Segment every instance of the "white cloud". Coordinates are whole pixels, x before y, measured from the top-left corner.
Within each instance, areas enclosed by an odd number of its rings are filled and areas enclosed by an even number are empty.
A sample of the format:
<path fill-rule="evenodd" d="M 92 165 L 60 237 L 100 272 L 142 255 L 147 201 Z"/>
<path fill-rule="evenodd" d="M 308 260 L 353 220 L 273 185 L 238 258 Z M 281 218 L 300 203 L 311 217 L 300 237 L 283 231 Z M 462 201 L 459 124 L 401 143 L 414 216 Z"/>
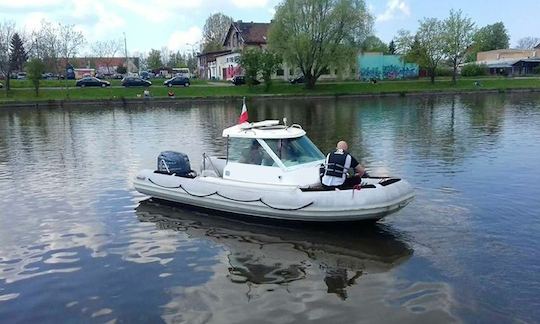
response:
<path fill-rule="evenodd" d="M 198 26 L 193 26 L 186 30 L 182 30 L 173 32 L 169 38 L 167 45 L 168 49 L 175 51 L 179 51 L 184 52 L 192 50 L 192 47 L 196 52 L 198 49 L 198 43 L 202 37 L 202 31 Z"/>
<path fill-rule="evenodd" d="M 262 8 L 267 6 L 268 2 L 268 0 L 231 0 L 232 4 L 237 7 L 240 8 Z"/>
<path fill-rule="evenodd" d="M 402 14 L 400 15 L 410 16 L 410 8 L 408 4 L 407 4 L 405 0 L 388 0 L 385 11 L 381 14 L 377 15 L 376 20 L 378 22 L 382 22 L 391 20 L 395 19 L 397 15 Z"/>
<path fill-rule="evenodd" d="M 21 0 L 11 1 L 8 0 L 0 2 L 0 9 L 5 10 L 17 10 L 22 9 L 26 11 L 39 10 L 49 7 L 57 6 L 62 4 L 63 0 L 42 0 L 38 1 L 32 0 Z"/>
<path fill-rule="evenodd" d="M 174 19 L 178 19 L 179 16 L 186 16 L 189 12 L 189 11 L 202 6 L 202 0 L 175 1 L 159 0 L 155 0 L 147 1 L 143 3 L 139 2 L 135 2 L 128 0 L 119 0 L 114 3 L 131 12 L 152 23 L 162 23 Z M 164 10 L 155 10 L 158 8 Z"/>

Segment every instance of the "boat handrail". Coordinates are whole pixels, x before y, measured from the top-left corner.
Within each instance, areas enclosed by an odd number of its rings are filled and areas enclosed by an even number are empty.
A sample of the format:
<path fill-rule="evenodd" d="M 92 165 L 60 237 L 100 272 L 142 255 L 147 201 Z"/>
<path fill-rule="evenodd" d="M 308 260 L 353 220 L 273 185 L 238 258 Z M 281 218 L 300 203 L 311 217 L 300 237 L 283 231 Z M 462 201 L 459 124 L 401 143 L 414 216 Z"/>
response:
<path fill-rule="evenodd" d="M 303 130 L 302 126 L 298 124 L 293 124 L 288 127 L 286 128 L 296 128 L 301 129 Z"/>

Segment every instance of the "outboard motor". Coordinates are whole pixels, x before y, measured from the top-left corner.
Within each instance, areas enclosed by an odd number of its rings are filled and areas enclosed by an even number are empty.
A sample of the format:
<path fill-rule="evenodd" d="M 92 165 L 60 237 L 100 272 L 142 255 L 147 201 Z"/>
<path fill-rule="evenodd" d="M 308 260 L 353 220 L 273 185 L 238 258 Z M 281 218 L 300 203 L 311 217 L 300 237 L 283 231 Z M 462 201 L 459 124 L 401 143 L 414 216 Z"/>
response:
<path fill-rule="evenodd" d="M 157 172 L 162 173 L 175 174 L 179 176 L 190 176 L 192 172 L 189 159 L 187 155 L 183 153 L 171 151 L 165 151 L 161 152 L 157 159 Z"/>

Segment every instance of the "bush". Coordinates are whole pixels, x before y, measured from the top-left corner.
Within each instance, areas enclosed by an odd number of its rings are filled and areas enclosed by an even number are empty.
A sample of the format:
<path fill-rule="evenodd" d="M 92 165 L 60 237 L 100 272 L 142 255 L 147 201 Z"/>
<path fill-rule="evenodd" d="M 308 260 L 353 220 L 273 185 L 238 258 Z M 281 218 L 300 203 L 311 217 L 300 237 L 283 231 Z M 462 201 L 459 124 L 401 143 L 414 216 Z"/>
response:
<path fill-rule="evenodd" d="M 467 77 L 482 76 L 487 74 L 488 67 L 486 65 L 482 64 L 481 65 L 475 64 L 466 64 L 461 70 L 461 75 Z"/>
<path fill-rule="evenodd" d="M 540 74 L 540 65 L 539 65 L 534 68 L 533 69 L 533 73 L 536 74 Z"/>
<path fill-rule="evenodd" d="M 445 67 L 437 67 L 436 72 L 436 76 L 439 77 L 443 76 L 444 77 L 452 76 L 453 73 L 452 69 Z"/>

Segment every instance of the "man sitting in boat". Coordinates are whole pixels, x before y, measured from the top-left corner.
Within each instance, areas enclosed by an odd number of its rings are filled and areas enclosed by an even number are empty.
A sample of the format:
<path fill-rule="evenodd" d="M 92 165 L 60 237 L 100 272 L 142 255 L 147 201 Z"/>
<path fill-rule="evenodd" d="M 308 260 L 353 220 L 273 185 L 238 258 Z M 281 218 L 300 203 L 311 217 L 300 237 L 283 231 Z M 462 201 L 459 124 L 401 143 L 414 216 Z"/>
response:
<path fill-rule="evenodd" d="M 344 141 L 339 141 L 336 146 L 336 150 L 327 155 L 324 166 L 324 172 L 321 180 L 322 184 L 325 189 L 349 189 L 361 183 L 361 178 L 365 173 L 364 169 L 353 156 L 347 152 L 348 144 Z M 348 178 L 348 173 L 351 169 L 355 171 L 354 176 Z"/>
<path fill-rule="evenodd" d="M 261 147 L 257 140 L 253 140 L 251 143 L 250 147 L 242 151 L 242 156 L 239 162 L 248 164 L 261 165 L 263 157 L 263 155 L 261 151 Z"/>

